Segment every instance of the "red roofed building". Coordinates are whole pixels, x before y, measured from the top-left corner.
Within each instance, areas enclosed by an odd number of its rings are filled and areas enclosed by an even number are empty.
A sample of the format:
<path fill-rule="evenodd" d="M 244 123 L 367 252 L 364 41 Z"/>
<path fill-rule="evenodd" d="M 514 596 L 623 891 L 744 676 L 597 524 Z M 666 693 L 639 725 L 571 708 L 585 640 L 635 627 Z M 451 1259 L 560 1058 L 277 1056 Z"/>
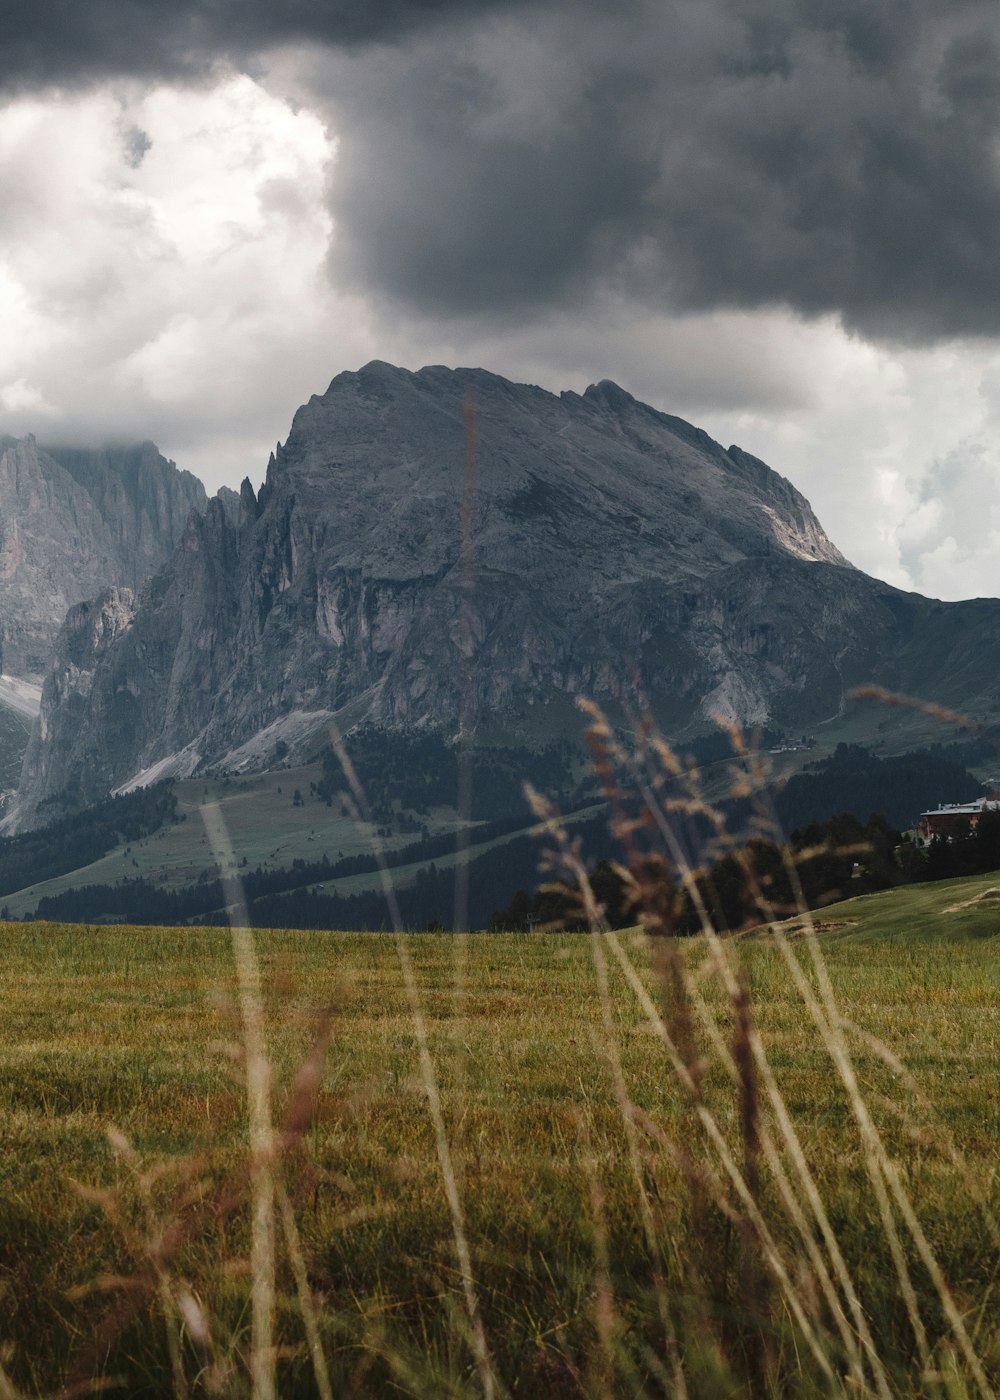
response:
<path fill-rule="evenodd" d="M 917 826 L 918 838 L 922 844 L 928 844 L 935 836 L 945 840 L 964 836 L 975 829 L 983 811 L 1000 811 L 1000 800 L 981 800 L 973 803 L 943 805 L 936 809 L 921 814 Z"/>

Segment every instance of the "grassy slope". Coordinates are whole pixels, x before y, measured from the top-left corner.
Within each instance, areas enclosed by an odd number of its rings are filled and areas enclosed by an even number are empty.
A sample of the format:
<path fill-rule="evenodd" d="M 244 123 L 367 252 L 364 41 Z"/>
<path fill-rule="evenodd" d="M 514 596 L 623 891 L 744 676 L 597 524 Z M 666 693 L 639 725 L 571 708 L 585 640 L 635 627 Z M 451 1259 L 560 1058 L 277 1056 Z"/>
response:
<path fill-rule="evenodd" d="M 896 942 L 907 945 L 930 940 L 996 939 L 1000 934 L 1000 870 L 983 875 L 910 886 L 862 896 L 825 907 L 814 916 L 825 936 L 846 943 Z M 996 901 L 979 898 L 992 890 L 998 891 Z"/>
<path fill-rule="evenodd" d="M 477 842 L 474 827 L 468 853 L 469 860 L 473 860 L 514 840 L 530 834 L 537 838 L 540 856 L 544 846 L 543 831 L 534 818 L 526 813 L 524 826 L 515 831 Z M 323 893 L 347 895 L 381 887 L 378 873 L 340 878 L 309 887 Z M 425 870 L 432 861 L 424 860 L 393 867 L 392 878 L 395 888 L 406 888 L 412 884 L 421 870 Z M 571 828 L 576 821 L 585 822 L 606 810 L 601 804 L 594 804 L 566 814 L 565 818 Z M 452 869 L 464 856 L 453 850 L 431 858 L 438 870 Z"/>
<path fill-rule="evenodd" d="M 225 932 L 0 925 L 0 1106 L 0 1271 L 6 1292 L 0 1340 L 13 1346 L 11 1366 L 29 1390 L 52 1388 L 122 1291 L 84 1292 L 100 1275 L 135 1275 L 147 1232 L 136 1171 L 162 1164 L 151 1186 L 154 1216 L 169 1221 L 197 1178 L 209 1195 L 243 1161 L 243 1100 L 224 1046 L 239 1038 L 229 938 Z M 663 1354 L 636 1189 L 606 1053 L 598 986 L 587 937 L 421 937 L 410 940 L 459 1178 L 489 1345 L 504 1383 L 522 1397 L 659 1393 L 641 1384 L 651 1367 L 642 1345 Z M 439 1396 L 478 1393 L 461 1322 L 461 1298 L 444 1198 L 397 954 L 390 937 L 277 932 L 259 936 L 279 1106 L 321 1006 L 336 1008 L 318 1118 L 287 1170 L 338 1395 L 395 1394 L 390 1372 L 413 1368 L 403 1392 Z M 865 1091 L 989 1364 L 1000 1373 L 1000 1302 L 990 1284 L 997 1260 L 979 1211 L 946 1150 L 950 1131 L 981 1189 L 996 1198 L 999 1123 L 1000 961 L 997 942 L 979 938 L 866 946 L 855 935 L 827 942 L 832 978 L 846 1016 L 903 1056 L 934 1108 L 926 1111 L 859 1041 L 855 1049 Z M 843 1092 L 771 945 L 742 944 L 766 1044 L 900 1394 L 915 1393 L 913 1352 Z M 723 1317 L 731 1319 L 739 1297 L 738 1236 L 714 1208 L 696 1229 L 673 1159 L 645 1137 L 640 1149 L 659 1227 L 672 1239 L 667 1268 L 698 1260 Z M 190 1208 L 192 1238 L 172 1264 L 209 1308 L 220 1352 L 246 1339 L 246 1214 Z M 646 1030 L 627 986 L 612 976 L 612 1015 L 630 1094 L 671 1140 L 701 1151 L 659 1047 Z M 130 1394 L 172 1394 L 163 1323 L 143 1307 L 108 1364 L 130 1377 Z M 618 1385 L 606 1390 L 595 1331 L 595 1239 L 610 1251 Z M 298 1320 L 290 1301 L 281 1306 L 282 1396 L 313 1395 Z M 706 1093 L 726 1131 L 735 1134 L 736 1110 L 721 1070 L 712 1069 Z M 71 1180 L 111 1190 L 127 1225 L 117 1227 Z M 110 1123 L 127 1133 L 139 1156 L 135 1168 L 114 1157 L 104 1132 Z M 788 1360 L 792 1343 L 779 1331 L 775 1343 Z M 931 1341 L 942 1330 L 930 1304 Z"/>
<path fill-rule="evenodd" d="M 226 780 L 194 779 L 177 783 L 178 811 L 186 819 L 164 828 L 144 840 L 121 845 L 88 866 L 0 898 L 0 903 L 14 919 L 32 913 L 41 898 L 89 884 L 113 884 L 125 878 L 144 878 L 166 889 L 179 889 L 193 883 L 204 870 L 213 876 L 218 872 L 199 809 L 207 802 L 219 802 L 229 834 L 237 867 L 245 860 L 250 869 L 288 867 L 297 858 L 311 864 L 326 855 L 332 860 L 372 852 L 373 826 L 342 814 L 337 803 L 331 807 L 309 795 L 309 787 L 320 775 L 319 764 Z M 350 894 L 380 888 L 378 872 L 353 876 L 311 887 L 326 893 Z M 456 830 L 456 813 L 443 809 L 420 817 L 432 836 Z M 420 834 L 395 829 L 381 841 L 389 852 L 417 841 Z M 407 886 L 427 860 L 395 869 L 393 878 L 398 888 Z M 517 831 L 490 841 L 472 844 L 473 858 L 524 833 Z M 432 857 L 439 869 L 453 865 L 456 856 L 447 854 Z M 586 819 L 601 809 L 595 805 L 572 815 Z M 297 807 L 292 800 L 297 788 L 304 802 Z M 525 810 L 524 829 L 530 829 L 532 818 Z"/>
<path fill-rule="evenodd" d="M 178 889 L 198 879 L 203 872 L 218 873 L 198 810 L 205 801 L 219 801 L 230 833 L 237 865 L 245 860 L 250 868 L 288 866 L 296 859 L 312 861 L 371 852 L 371 828 L 342 816 L 337 806 L 329 808 L 309 795 L 309 785 L 320 777 L 320 764 L 225 780 L 213 778 L 185 780 L 176 785 L 180 810 L 188 819 L 139 842 L 118 847 L 93 864 L 65 876 L 33 885 L 0 900 L 13 918 L 32 913 L 40 898 L 86 884 L 115 883 L 124 878 L 144 878 L 165 888 Z M 842 714 L 815 729 L 815 748 L 763 755 L 766 769 L 773 779 L 787 778 L 806 765 L 829 756 L 840 741 L 863 743 L 886 755 L 961 736 L 932 717 L 903 708 L 891 709 L 868 702 L 850 701 Z M 550 740 L 581 724 L 579 713 L 567 702 L 538 708 L 539 741 Z M 708 801 L 718 802 L 729 796 L 734 775 L 730 761 L 707 764 L 702 771 L 703 790 Z M 455 812 L 443 810 L 421 817 L 432 834 L 455 829 Z M 377 877 L 359 876 L 335 884 L 340 893 L 352 893 L 377 887 Z M 3 770 L 4 725 L 25 726 L 20 716 L 0 706 L 0 778 Z M 390 850 L 413 842 L 415 834 L 396 831 L 383 841 Z M 17 771 L 28 730 L 17 732 Z M 399 872 L 400 885 L 413 878 L 420 864 Z M 303 795 L 303 806 L 293 806 L 292 795 L 297 787 Z M 450 863 L 446 856 L 434 858 L 437 865 Z M 686 754 L 685 742 L 679 742 L 678 753 Z"/>
<path fill-rule="evenodd" d="M 332 859 L 371 852 L 372 828 L 309 796 L 309 784 L 319 776 L 318 764 L 225 781 L 216 779 L 190 780 L 177 783 L 178 809 L 187 819 L 160 831 L 143 841 L 120 846 L 95 863 L 70 874 L 32 886 L 0 900 L 15 918 L 34 910 L 40 898 L 88 883 L 115 883 L 123 878 L 145 878 L 170 890 L 183 887 L 196 880 L 202 871 L 217 872 L 199 809 L 205 802 L 219 802 L 238 864 L 245 859 L 250 869 L 290 866 L 294 860 L 320 861 L 325 853 Z M 453 821 L 446 815 L 426 819 L 430 832 L 453 829 Z M 416 835 L 397 832 L 383 842 L 390 849 L 410 843 Z M 302 792 L 303 806 L 293 805 L 294 790 Z"/>

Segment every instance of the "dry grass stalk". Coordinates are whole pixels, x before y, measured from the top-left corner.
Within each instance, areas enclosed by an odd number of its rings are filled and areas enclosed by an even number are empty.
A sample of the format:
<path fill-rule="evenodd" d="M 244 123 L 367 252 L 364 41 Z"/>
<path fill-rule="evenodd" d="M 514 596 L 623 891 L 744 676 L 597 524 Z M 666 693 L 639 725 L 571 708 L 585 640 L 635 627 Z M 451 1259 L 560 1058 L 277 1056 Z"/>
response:
<path fill-rule="evenodd" d="M 866 1385 L 859 1339 L 873 1371 L 876 1388 L 883 1400 L 888 1400 L 890 1393 L 884 1368 L 875 1348 L 867 1320 L 791 1118 L 755 1031 L 750 1027 L 749 1039 L 756 1069 L 767 1090 L 769 1104 L 776 1117 L 783 1147 L 791 1159 L 795 1179 L 813 1219 L 809 1220 L 784 1163 L 781 1149 L 764 1121 L 759 1126 L 761 1145 L 773 1180 L 837 1328 L 854 1383 L 862 1388 Z M 716 1018 L 695 985 L 689 989 L 703 1027 L 737 1092 L 741 1084 L 739 1071 Z M 826 1261 L 815 1238 L 816 1227 L 828 1253 L 836 1281 L 848 1303 L 857 1332 L 851 1329 Z M 625 973 L 637 994 L 642 985 L 630 963 Z"/>
<path fill-rule="evenodd" d="M 780 942 L 798 988 L 846 1087 L 861 1135 L 866 1162 L 879 1205 L 884 1229 L 925 1371 L 930 1372 L 930 1350 L 895 1223 L 893 1207 L 898 1210 L 931 1278 L 962 1355 L 983 1395 L 993 1394 L 976 1353 L 900 1179 L 863 1101 L 839 1024 L 839 1015 L 812 928 L 808 932 L 813 971 L 819 983 L 823 1005 L 813 998 L 786 939 Z M 643 821 L 658 828 L 696 910 L 733 1005 L 739 1015 L 740 989 L 702 898 L 697 879 L 668 823 L 666 811 L 691 811 L 693 804 L 684 798 L 659 801 L 663 782 L 647 782 L 633 761 L 630 772 L 644 806 Z M 879 1392 L 885 1395 L 887 1384 L 860 1306 L 795 1136 L 785 1135 L 796 1170 L 848 1301 Z M 629 765 L 629 758 L 614 741 L 607 721 L 595 706 L 583 706 L 591 716 L 590 741 L 598 751 L 597 770 L 611 799 L 612 829 L 629 837 L 637 825 L 629 820 L 619 792 L 610 775 L 615 761 Z M 746 1081 L 747 1065 L 758 1065 L 772 1103 L 779 1109 L 779 1127 L 791 1126 L 759 1041 L 747 1025 L 743 1066 L 730 1056 L 738 1083 Z M 664 742 L 650 740 L 648 732 L 642 734 L 636 748 L 643 760 L 655 753 L 669 777 L 677 777 L 680 767 Z M 758 886 L 754 891 L 757 907 L 766 912 L 774 928 L 775 912 Z M 774 1150 L 760 1130 L 754 1136 L 774 1169 Z M 817 1272 L 820 1285 L 829 1304 L 832 1288 L 825 1266 Z M 673 1068 L 683 1083 L 684 1056 L 672 1045 Z M 801 1235 L 809 1237 L 799 1209 L 792 1211 Z M 833 1309 L 843 1340 L 847 1341 L 842 1311 Z M 747 1174 L 734 1187 L 752 1197 Z M 760 766 L 752 770 L 749 790 L 762 779 Z M 852 1343 L 847 1349 L 857 1376 L 857 1353 Z M 618 943 L 617 952 L 627 974 L 629 961 Z M 647 1009 L 664 1030 L 664 1022 L 649 1002 Z M 778 1178 L 782 1196 L 789 1196 L 789 1183 Z M 641 984 L 633 968 L 630 980 L 638 994 Z M 815 1245 L 807 1251 L 816 1267 Z M 710 1137 L 715 1138 L 713 1127 L 704 1123 Z M 747 871 L 749 887 L 753 885 L 753 871 Z M 654 911 L 648 923 L 659 922 Z M 650 904 L 640 893 L 640 905 Z"/>
<path fill-rule="evenodd" d="M 820 994 L 817 998 L 770 901 L 757 884 L 751 862 L 747 862 L 747 879 L 753 886 L 757 905 L 764 913 L 798 991 L 843 1082 L 861 1137 L 866 1168 L 874 1189 L 886 1237 L 925 1373 L 934 1374 L 926 1330 L 897 1230 L 893 1207 L 899 1213 L 933 1286 L 961 1354 L 982 1396 L 991 1397 L 995 1395 L 952 1295 L 903 1183 L 898 1168 L 887 1150 L 861 1091 L 829 973 L 801 887 L 797 863 L 786 844 L 781 847 L 784 869 L 798 901 L 811 966 Z M 961 715 L 934 704 L 869 687 L 855 694 L 890 704 L 900 704 L 918 709 L 941 721 L 975 731 L 980 727 Z"/>
<path fill-rule="evenodd" d="M 279 1212 L 289 1256 L 292 1267 L 319 1400 L 333 1400 L 333 1392 L 321 1339 L 319 1320 L 310 1286 L 293 1207 L 283 1182 L 278 1181 L 276 1192 Z"/>
<path fill-rule="evenodd" d="M 674 932 L 681 907 L 680 894 L 661 853 L 641 848 L 637 839 L 655 825 L 654 808 L 662 803 L 671 777 L 682 777 L 686 791 L 693 793 L 696 776 L 681 766 L 657 734 L 647 706 L 633 725 L 638 763 L 653 766 L 649 794 L 636 819 L 628 817 L 626 796 L 617 774 L 628 756 L 615 739 L 607 719 L 596 705 L 581 700 L 580 707 L 592 720 L 585 733 L 593 765 L 612 815 L 611 830 L 623 847 L 627 864 L 615 867 L 650 944 L 650 951 L 660 991 L 664 1017 L 669 1024 L 687 1071 L 691 1103 L 700 1102 L 705 1064 L 698 1045 L 687 981 Z M 708 1319 L 708 1303 L 698 1249 L 694 1249 L 686 1263 L 687 1328 L 696 1334 L 698 1348 L 704 1355 L 717 1350 Z M 689 1151 L 677 1158 L 686 1184 L 690 1211 L 690 1238 L 707 1241 L 709 1200 L 705 1195 L 703 1174 L 695 1168 L 693 1154 Z M 588 882 L 578 853 L 574 849 L 576 882 Z"/>
<path fill-rule="evenodd" d="M 931 1368 L 931 1357 L 919 1308 L 892 1219 L 889 1199 L 893 1200 L 932 1282 L 959 1349 L 983 1397 L 994 1398 L 996 1393 L 990 1384 L 962 1317 L 902 1181 L 897 1167 L 888 1152 L 861 1093 L 829 975 L 811 921 L 806 918 L 806 943 L 820 990 L 820 998 L 815 997 L 790 944 L 778 925 L 772 925 L 772 931 L 778 930 L 776 939 L 804 1000 L 844 1083 L 865 1149 L 866 1164 L 878 1199 L 911 1320 L 928 1372 Z"/>
<path fill-rule="evenodd" d="M 756 1201 L 751 1194 L 714 1115 L 699 1098 L 697 1082 L 661 1016 L 652 1008 L 651 1024 L 666 1047 L 677 1082 L 684 1091 L 758 1237 L 766 1262 L 780 1285 L 787 1306 L 821 1371 L 831 1383 L 836 1379 L 825 1349 L 803 1308 L 796 1289 Z M 613 1071 L 617 1064 L 616 1092 L 627 1123 L 633 1123 L 616 1049 L 613 1020 L 609 1024 L 610 997 L 602 942 L 606 940 L 622 960 L 625 956 L 620 944 L 604 925 L 604 912 L 596 898 L 577 845 L 570 840 L 557 810 L 528 785 L 526 789 L 531 807 L 555 841 L 569 878 L 576 882 L 582 904 L 591 926 L 593 951 L 607 1038 L 606 1052 L 611 1058 Z M 670 1344 L 674 1332 L 667 1316 L 668 1344 L 672 1355 L 676 1355 L 676 1343 Z M 643 1207 L 643 1221 L 646 1232 L 656 1227 Z M 683 1376 L 675 1367 L 674 1383 L 683 1385 Z M 629 1138 L 629 1150 L 635 1174 L 632 1142 Z M 649 1201 L 643 1188 L 640 1192 L 640 1202 Z"/>
<path fill-rule="evenodd" d="M 421 1079 L 431 1116 L 438 1159 L 452 1226 L 453 1239 L 458 1260 L 470 1337 L 485 1400 L 492 1400 L 496 1393 L 496 1382 L 485 1334 L 474 1276 L 462 1204 L 432 1059 L 419 989 L 389 869 L 381 842 L 376 834 L 372 838 L 373 851 L 378 862 L 384 892 L 393 922 L 397 952 L 417 1045 Z M 359 815 L 371 823 L 371 815 L 365 792 L 339 734 L 334 732 L 332 736 L 334 748 L 349 786 Z"/>
<path fill-rule="evenodd" d="M 749 1194 L 759 1207 L 761 1198 L 759 1162 L 761 1151 L 761 1133 L 759 1087 L 752 1047 L 753 1015 L 750 991 L 744 975 L 734 1007 L 735 1019 L 732 1056 L 737 1070 L 743 1161 L 743 1174 Z M 771 1369 L 763 1326 L 768 1314 L 767 1281 L 757 1268 L 756 1241 L 748 1219 L 743 1220 L 741 1234 L 742 1255 L 740 1273 L 743 1312 L 751 1324 L 748 1346 L 750 1383 L 758 1390 L 767 1389 L 767 1377 Z"/>
<path fill-rule="evenodd" d="M 609 1066 L 616 1100 L 625 1132 L 629 1165 L 640 1208 L 640 1215 L 651 1267 L 651 1278 L 662 1325 L 674 1392 L 680 1400 L 688 1394 L 674 1325 L 671 1317 L 670 1302 L 665 1275 L 664 1249 L 661 1240 L 661 1228 L 654 1212 L 647 1186 L 633 1104 L 627 1090 L 619 1052 L 611 1005 L 606 962 L 601 941 L 601 931 L 595 928 L 591 932 L 592 947 L 601 1003 L 604 1032 L 603 1044 L 595 1039 L 595 1049 L 603 1053 Z"/>
<path fill-rule="evenodd" d="M 706 1135 L 717 1153 L 722 1168 L 757 1232 L 765 1258 L 784 1294 L 787 1305 L 820 1368 L 830 1381 L 834 1381 L 834 1373 L 820 1340 L 802 1307 L 795 1287 L 759 1208 L 752 1196 L 717 1120 L 707 1107 L 700 1103 L 695 1105 L 695 1111 Z M 637 994 L 652 1028 L 666 1048 L 674 1074 L 690 1095 L 694 1090 L 682 1057 L 668 1029 L 616 936 L 609 932 L 604 936 Z"/>
<path fill-rule="evenodd" d="M 837 1281 L 848 1303 L 856 1332 L 871 1366 L 879 1394 L 887 1398 L 889 1391 L 885 1370 L 874 1345 L 868 1322 L 801 1144 L 800 1138 L 776 1081 L 760 1036 L 751 1026 L 749 1040 L 756 1067 L 766 1089 L 770 1106 L 776 1117 L 782 1143 L 789 1153 L 799 1185 L 828 1252 Z M 856 1381 L 863 1384 L 860 1356 L 832 1284 L 827 1267 L 816 1246 L 812 1228 L 804 1218 L 772 1135 L 765 1129 L 762 1140 L 770 1168 L 835 1319 Z M 739 995 L 739 982 L 728 953 L 702 903 L 695 872 L 685 861 L 680 868 L 683 880 L 698 910 L 702 933 L 709 945 L 712 966 L 720 978 L 731 1001 Z M 734 1083 L 739 1083 L 738 1069 L 725 1046 L 713 1014 L 699 996 L 703 1024 L 709 1029 L 720 1057 Z M 638 996 L 641 985 L 633 968 L 629 978 Z"/>
<path fill-rule="evenodd" d="M 236 866 L 233 848 L 218 802 L 211 802 L 201 808 L 206 832 L 221 874 L 226 902 L 230 913 L 239 1002 L 242 1016 L 248 1101 L 252 1198 L 251 1266 L 252 1271 L 251 1376 L 253 1400 L 276 1400 L 275 1357 L 273 1334 L 276 1291 L 274 1144 L 271 1110 L 271 1069 L 267 1051 L 264 1006 L 258 962 L 241 882 L 228 872 Z"/>
<path fill-rule="evenodd" d="M 333 1400 L 333 1392 L 321 1339 L 319 1318 L 314 1301 L 294 1211 L 285 1183 L 279 1175 L 276 1181 L 277 1206 L 289 1259 L 291 1264 L 319 1400 Z M 310 1050 L 301 1065 L 289 1093 L 282 1133 L 282 1144 L 286 1154 L 300 1144 L 315 1116 L 332 1029 L 332 1013 L 328 1011 L 321 1017 Z"/>
<path fill-rule="evenodd" d="M 586 1118 L 581 1112 L 577 1120 L 583 1147 L 582 1162 L 587 1179 L 595 1268 L 594 1291 L 594 1319 L 598 1345 L 598 1362 L 593 1382 L 599 1400 L 613 1400 L 618 1328 L 612 1280 L 605 1196 Z"/>
<path fill-rule="evenodd" d="M 845 1028 L 816 932 L 802 889 L 797 865 L 786 845 L 781 848 L 784 867 L 799 903 L 803 933 L 820 994 L 817 998 L 775 912 L 757 883 L 751 861 L 744 862 L 749 883 L 753 884 L 756 902 L 768 920 L 770 932 L 781 951 L 799 993 L 843 1082 L 861 1136 L 866 1168 L 874 1190 L 889 1248 L 925 1373 L 932 1373 L 932 1358 L 915 1291 L 894 1218 L 893 1203 L 900 1214 L 933 1285 L 963 1357 L 982 1395 L 995 1396 L 953 1297 L 899 1175 L 862 1095 L 846 1038 Z M 963 727 L 974 727 L 969 720 L 938 707 L 870 687 L 858 693 L 890 703 L 908 704 Z"/>
<path fill-rule="evenodd" d="M 970 1171 L 968 1164 L 956 1145 L 953 1133 L 940 1122 L 935 1108 L 906 1066 L 882 1041 L 841 1015 L 840 1024 L 845 1032 L 856 1037 L 874 1055 L 885 1064 L 895 1078 L 901 1082 L 925 1118 L 938 1119 L 934 1126 L 943 1140 L 942 1149 L 950 1162 L 960 1174 L 965 1191 L 978 1207 L 995 1248 L 1000 1254 L 1000 1224 L 992 1204 L 983 1191 L 980 1180 Z M 888 1100 L 888 1109 L 906 1121 L 910 1117 L 907 1109 Z"/>
<path fill-rule="evenodd" d="M 601 932 L 605 930 L 604 911 L 597 900 L 586 870 L 581 859 L 578 845 L 570 841 L 560 812 L 527 783 L 526 794 L 533 811 L 556 844 L 555 856 L 568 876 L 575 882 L 591 932 L 591 946 L 598 983 L 605 1040 L 594 1045 L 608 1060 L 616 1099 L 625 1131 L 629 1163 L 639 1202 L 641 1219 L 652 1268 L 652 1279 L 671 1368 L 671 1382 L 679 1398 L 686 1396 L 687 1390 L 665 1282 L 662 1247 L 646 1184 L 632 1104 L 627 1092 L 618 1049 L 607 974 L 607 965 L 601 942 Z"/>
<path fill-rule="evenodd" d="M 157 1293 L 166 1328 L 167 1343 L 172 1373 L 175 1400 L 184 1400 L 188 1393 L 178 1328 L 182 1316 L 169 1270 L 167 1256 L 163 1246 L 163 1232 L 155 1216 L 149 1178 L 140 1168 L 138 1158 L 127 1137 L 114 1127 L 107 1129 L 108 1140 L 115 1154 L 129 1165 L 140 1192 L 146 1217 L 147 1233 L 146 1254 L 155 1274 Z"/>
<path fill-rule="evenodd" d="M 277 1199 L 320 1400 L 333 1396 L 320 1338 L 319 1319 L 307 1281 L 305 1261 L 289 1197 L 280 1179 L 280 1151 L 291 1152 L 301 1141 L 314 1118 L 332 1022 L 330 1012 L 322 1016 L 311 1048 L 301 1065 L 289 1092 L 286 1118 L 280 1133 L 274 1133 L 270 1110 L 271 1072 L 266 1043 L 261 979 L 240 880 L 224 874 L 227 904 L 234 921 L 232 932 L 244 1041 L 241 1054 L 231 1047 L 243 1066 L 249 1105 L 251 1151 L 247 1165 L 212 1192 L 199 1176 L 208 1160 L 195 1154 L 144 1170 L 126 1135 L 111 1126 L 106 1133 L 115 1155 L 129 1167 L 144 1212 L 145 1234 L 130 1226 L 117 1193 L 70 1182 L 79 1195 L 99 1205 L 139 1267 L 129 1276 L 105 1275 L 69 1296 L 110 1293 L 115 1299 L 93 1331 L 90 1346 L 84 1346 L 59 1393 L 60 1400 L 120 1386 L 123 1378 L 98 1374 L 112 1348 L 155 1296 L 164 1317 L 173 1395 L 183 1397 L 189 1394 L 181 1344 L 184 1334 L 208 1362 L 214 1346 L 205 1309 L 193 1291 L 171 1273 L 171 1261 L 208 1221 L 219 1222 L 245 1203 L 248 1183 L 252 1202 L 251 1293 L 251 1384 L 253 1397 L 275 1394 L 274 1316 L 276 1311 L 274 1205 Z M 222 813 L 211 803 L 205 823 L 220 871 L 236 868 Z M 173 1174 L 189 1185 L 164 1216 L 154 1209 L 152 1187 Z M 202 1369 L 198 1380 L 205 1393 L 216 1393 L 227 1384 L 227 1365 L 216 1361 Z"/>

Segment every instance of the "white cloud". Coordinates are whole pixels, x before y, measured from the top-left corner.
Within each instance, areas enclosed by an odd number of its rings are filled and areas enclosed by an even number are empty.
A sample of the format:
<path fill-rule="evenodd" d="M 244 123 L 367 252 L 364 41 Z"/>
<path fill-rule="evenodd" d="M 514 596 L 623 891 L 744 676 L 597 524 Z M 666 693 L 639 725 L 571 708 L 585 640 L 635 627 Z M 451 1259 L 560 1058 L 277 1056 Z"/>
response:
<path fill-rule="evenodd" d="M 991 446 L 969 440 L 936 461 L 919 484 L 919 497 L 902 516 L 897 535 L 902 559 L 921 591 L 944 597 L 995 596 L 1000 589 L 1000 454 Z"/>
<path fill-rule="evenodd" d="M 14 413 L 27 411 L 33 415 L 52 415 L 56 410 L 48 404 L 40 390 L 22 378 L 0 387 L 0 409 L 6 412 Z"/>
<path fill-rule="evenodd" d="M 332 293 L 324 268 L 332 227 L 325 192 L 336 143 L 315 114 L 275 97 L 247 77 L 223 74 L 202 90 L 170 88 L 21 99 L 0 110 L 0 179 L 11 194 L 0 217 L 0 311 L 4 326 L 0 365 L 5 430 L 95 440 L 112 434 L 152 436 L 211 485 L 263 470 L 262 449 L 310 390 L 336 372 L 342 354 L 353 360 L 364 337 L 365 314 L 353 298 Z M 41 404 L 52 406 L 44 424 L 36 420 Z"/>

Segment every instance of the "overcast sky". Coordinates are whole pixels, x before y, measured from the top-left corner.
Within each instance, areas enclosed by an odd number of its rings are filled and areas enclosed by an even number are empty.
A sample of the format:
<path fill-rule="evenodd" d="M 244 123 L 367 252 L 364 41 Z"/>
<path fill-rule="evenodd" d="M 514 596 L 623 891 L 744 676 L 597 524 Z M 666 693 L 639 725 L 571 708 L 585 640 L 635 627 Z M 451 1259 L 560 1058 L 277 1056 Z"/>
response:
<path fill-rule="evenodd" d="M 625 0 L 496 0 L 75 0 L 34 0 L 0 15 L 0 430 L 56 441 L 148 436 L 210 487 L 256 481 L 296 407 L 340 371 L 377 357 L 415 368 L 427 363 L 475 364 L 558 391 L 610 376 L 639 396 L 763 457 L 807 494 L 833 540 L 859 566 L 901 586 L 948 598 L 1000 593 L 1000 10 L 994 0 Z"/>

